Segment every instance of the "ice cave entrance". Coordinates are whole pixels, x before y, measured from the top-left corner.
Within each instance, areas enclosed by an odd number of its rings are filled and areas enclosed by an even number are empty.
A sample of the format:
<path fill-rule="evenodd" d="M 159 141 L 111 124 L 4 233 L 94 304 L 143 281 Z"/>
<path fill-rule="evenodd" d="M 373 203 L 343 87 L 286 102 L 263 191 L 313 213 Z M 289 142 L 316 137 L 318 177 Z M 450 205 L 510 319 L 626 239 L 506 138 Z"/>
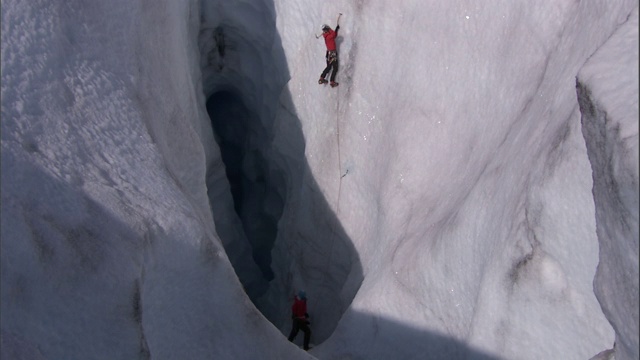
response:
<path fill-rule="evenodd" d="M 247 107 L 240 93 L 234 90 L 222 90 L 214 93 L 207 100 L 206 105 L 214 133 L 214 137 L 220 149 L 236 213 L 241 222 L 244 233 L 252 248 L 252 258 L 260 270 L 264 280 L 269 281 L 273 279 L 274 275 L 271 269 L 271 252 L 277 233 L 277 223 L 283 208 L 269 199 L 274 195 L 280 193 L 279 189 L 274 189 L 273 185 L 268 182 L 266 174 L 268 170 L 266 160 L 262 154 L 260 139 L 260 121 L 257 114 Z M 249 293 L 253 293 L 251 289 L 247 289 Z"/>

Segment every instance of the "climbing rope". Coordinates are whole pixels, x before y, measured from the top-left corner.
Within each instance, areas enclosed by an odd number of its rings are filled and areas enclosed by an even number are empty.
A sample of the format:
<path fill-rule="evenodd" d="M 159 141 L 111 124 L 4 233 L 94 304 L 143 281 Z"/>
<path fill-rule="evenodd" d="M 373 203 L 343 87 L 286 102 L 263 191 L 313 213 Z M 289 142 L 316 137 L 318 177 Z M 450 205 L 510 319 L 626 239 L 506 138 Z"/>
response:
<path fill-rule="evenodd" d="M 339 215 L 340 211 L 340 207 L 339 206 L 340 202 L 341 190 L 342 179 L 343 177 L 341 171 L 341 160 L 340 137 L 339 113 L 339 98 L 340 100 L 339 93 L 340 89 L 338 89 L 338 95 L 336 103 L 336 129 L 337 139 L 338 161 L 338 166 L 339 184 L 337 197 L 336 210 L 336 215 Z"/>
<path fill-rule="evenodd" d="M 338 168 L 339 184 L 336 205 L 336 217 L 339 216 L 340 211 L 339 206 L 340 201 L 342 180 L 341 171 L 341 162 L 340 139 L 339 114 L 339 101 L 340 97 L 338 88 L 337 94 L 336 109 L 336 131 L 338 154 Z M 335 239 L 338 235 L 334 230 L 330 239 L 329 250 L 327 262 L 326 269 L 330 269 L 331 265 L 333 250 Z"/>

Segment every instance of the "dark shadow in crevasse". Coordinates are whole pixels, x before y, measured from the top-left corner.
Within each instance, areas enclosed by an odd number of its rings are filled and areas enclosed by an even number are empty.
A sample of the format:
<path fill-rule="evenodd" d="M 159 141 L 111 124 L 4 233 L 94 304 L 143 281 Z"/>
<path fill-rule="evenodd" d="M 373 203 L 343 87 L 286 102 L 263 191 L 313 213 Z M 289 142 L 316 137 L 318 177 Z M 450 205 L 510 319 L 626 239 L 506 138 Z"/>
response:
<path fill-rule="evenodd" d="M 249 136 L 252 124 L 260 124 L 258 116 L 248 109 L 239 95 L 232 90 L 222 90 L 210 96 L 206 103 L 207 111 L 211 120 L 215 139 L 220 149 L 230 187 L 236 213 L 241 221 L 244 232 L 252 246 L 252 253 L 253 259 L 258 266 L 265 280 L 269 281 L 273 279 L 274 275 L 271 269 L 271 250 L 277 234 L 277 222 L 282 211 L 281 205 L 274 216 L 261 210 L 267 200 L 267 195 L 275 190 L 266 180 L 266 162 L 262 157 L 260 149 L 252 147 L 252 142 Z"/>
<path fill-rule="evenodd" d="M 207 101 L 206 107 L 213 126 L 215 139 L 219 146 L 221 151 L 221 156 L 226 168 L 226 172 L 234 202 L 234 206 L 236 213 L 240 213 L 243 196 L 242 179 L 242 162 L 244 155 L 244 144 L 247 139 L 247 124 L 251 115 L 248 110 L 237 95 L 229 91 L 221 91 L 211 96 Z"/>

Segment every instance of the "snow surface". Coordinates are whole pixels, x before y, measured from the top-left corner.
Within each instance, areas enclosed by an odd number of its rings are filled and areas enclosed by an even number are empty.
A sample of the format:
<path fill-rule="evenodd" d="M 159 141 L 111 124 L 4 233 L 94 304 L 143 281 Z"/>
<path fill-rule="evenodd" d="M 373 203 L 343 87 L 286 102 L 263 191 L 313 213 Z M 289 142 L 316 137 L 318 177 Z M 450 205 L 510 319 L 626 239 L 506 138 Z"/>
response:
<path fill-rule="evenodd" d="M 392 358 L 485 359 L 539 359 L 638 358 L 638 1 L 572 2 L 369 1 L 224 1 L 116 0 L 106 2 L 9 0 L 2 2 L 1 243 L 1 355 L 14 359 L 253 358 L 387 359 Z M 313 348 L 308 354 L 286 339 L 290 326 L 290 300 L 299 288 L 309 295 Z M 324 65 L 324 41 L 315 38 L 323 22 L 334 26 L 340 12 L 338 88 L 316 84 Z"/>

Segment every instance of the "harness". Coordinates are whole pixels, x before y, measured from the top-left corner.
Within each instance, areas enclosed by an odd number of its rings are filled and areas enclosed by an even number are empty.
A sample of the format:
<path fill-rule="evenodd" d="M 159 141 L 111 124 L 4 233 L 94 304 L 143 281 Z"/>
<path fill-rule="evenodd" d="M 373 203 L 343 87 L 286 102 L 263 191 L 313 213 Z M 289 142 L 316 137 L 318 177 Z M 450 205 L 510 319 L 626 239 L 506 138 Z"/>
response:
<path fill-rule="evenodd" d="M 333 50 L 329 51 L 327 51 L 326 58 L 328 63 L 331 63 L 337 60 L 337 51 Z"/>

